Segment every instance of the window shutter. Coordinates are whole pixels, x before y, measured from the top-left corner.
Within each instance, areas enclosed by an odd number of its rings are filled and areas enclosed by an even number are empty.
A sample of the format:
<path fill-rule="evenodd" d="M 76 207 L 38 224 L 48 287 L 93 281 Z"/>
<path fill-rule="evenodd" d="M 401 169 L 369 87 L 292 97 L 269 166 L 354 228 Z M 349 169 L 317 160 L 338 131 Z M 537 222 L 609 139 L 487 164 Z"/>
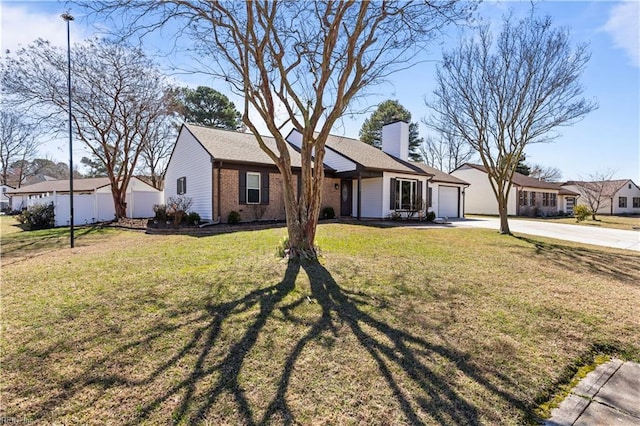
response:
<path fill-rule="evenodd" d="M 390 207 L 388 207 L 392 210 L 395 210 L 396 187 L 396 179 L 391 177 L 390 182 Z"/>
<path fill-rule="evenodd" d="M 246 172 L 242 171 L 239 171 L 239 204 L 246 204 Z"/>
<path fill-rule="evenodd" d="M 297 177 L 297 196 L 298 200 L 300 199 L 302 188 L 302 183 L 301 174 L 298 174 Z"/>
<path fill-rule="evenodd" d="M 423 195 L 423 182 L 419 180 L 417 182 L 417 194 L 415 195 L 415 199 L 414 203 L 416 209 L 422 209 L 422 205 L 424 200 Z"/>
<path fill-rule="evenodd" d="M 268 205 L 269 203 L 269 174 L 268 172 L 265 172 L 261 173 L 261 203 L 259 204 Z"/>
<path fill-rule="evenodd" d="M 432 187 L 429 187 L 428 190 L 428 207 L 432 207 Z"/>

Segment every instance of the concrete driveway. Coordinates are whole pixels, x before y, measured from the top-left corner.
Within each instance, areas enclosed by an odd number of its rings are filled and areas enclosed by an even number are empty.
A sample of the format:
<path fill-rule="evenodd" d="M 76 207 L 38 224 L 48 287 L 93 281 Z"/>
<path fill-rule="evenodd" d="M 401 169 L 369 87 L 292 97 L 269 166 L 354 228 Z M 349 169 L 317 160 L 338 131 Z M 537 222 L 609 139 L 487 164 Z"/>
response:
<path fill-rule="evenodd" d="M 517 219 L 510 219 L 508 224 L 512 233 L 534 235 L 582 243 L 629 250 L 640 251 L 640 231 L 614 229 L 552 223 L 547 222 Z M 499 230 L 499 218 L 470 218 L 468 219 L 452 219 L 449 226 L 458 227 L 468 227 L 485 228 Z"/>

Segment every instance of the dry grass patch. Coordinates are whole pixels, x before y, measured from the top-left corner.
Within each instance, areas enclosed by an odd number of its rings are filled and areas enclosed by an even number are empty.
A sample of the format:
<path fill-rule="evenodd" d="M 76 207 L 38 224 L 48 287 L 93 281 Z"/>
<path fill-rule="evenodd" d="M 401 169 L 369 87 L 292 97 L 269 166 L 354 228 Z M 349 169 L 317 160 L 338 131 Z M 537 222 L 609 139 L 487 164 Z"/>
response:
<path fill-rule="evenodd" d="M 2 416 L 27 418 L 37 423 L 122 424 L 189 424 L 206 421 L 212 424 L 296 423 L 305 424 L 521 424 L 532 419 L 535 407 L 575 370 L 576 360 L 601 349 L 640 361 L 640 288 L 639 255 L 619 250 L 595 249 L 548 240 L 505 237 L 488 230 L 448 229 L 380 229 L 351 225 L 320 225 L 318 242 L 324 253 L 322 263 L 285 264 L 273 257 L 285 231 L 278 229 L 198 238 L 183 236 L 154 236 L 114 230 L 76 250 L 60 248 L 51 253 L 3 266 Z"/>
<path fill-rule="evenodd" d="M 574 217 L 560 217 L 538 218 L 523 218 L 521 219 L 544 221 L 554 223 L 572 224 L 576 225 L 628 230 L 632 230 L 640 228 L 640 215 L 626 215 L 622 216 L 610 215 L 597 215 L 595 221 L 590 217 L 586 220 L 578 223 Z"/>

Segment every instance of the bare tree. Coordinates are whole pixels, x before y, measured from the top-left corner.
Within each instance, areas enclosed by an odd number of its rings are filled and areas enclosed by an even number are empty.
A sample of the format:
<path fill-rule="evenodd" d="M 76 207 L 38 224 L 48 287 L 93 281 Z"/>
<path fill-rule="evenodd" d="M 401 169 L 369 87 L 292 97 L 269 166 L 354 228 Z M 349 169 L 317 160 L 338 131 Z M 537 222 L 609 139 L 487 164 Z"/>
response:
<path fill-rule="evenodd" d="M 562 174 L 561 170 L 555 167 L 551 166 L 545 166 L 538 164 L 530 164 L 530 172 L 529 176 L 538 179 L 542 181 L 553 182 L 559 182 L 562 178 Z"/>
<path fill-rule="evenodd" d="M 424 143 L 421 145 L 420 150 L 426 164 L 445 172 L 450 173 L 461 165 L 471 160 L 475 154 L 475 151 L 465 139 L 456 136 L 452 133 L 442 133 L 439 138 L 427 137 Z"/>
<path fill-rule="evenodd" d="M 615 174 L 615 170 L 607 170 L 592 173 L 588 176 L 588 180 L 574 181 L 567 182 L 567 185 L 574 186 L 580 194 L 579 200 L 581 204 L 587 205 L 592 216 L 592 220 L 596 221 L 596 215 L 600 209 L 606 208 L 611 206 L 613 196 L 616 190 L 618 189 L 612 181 L 612 179 Z"/>
<path fill-rule="evenodd" d="M 106 40 L 91 40 L 83 44 L 74 46 L 71 53 L 72 73 L 72 119 L 75 138 L 83 142 L 94 157 L 104 164 L 110 183 L 117 218 L 126 217 L 126 190 L 143 148 L 154 141 L 157 127 L 162 125 L 167 116 L 168 95 L 169 91 L 164 78 L 141 50 Z M 53 130 L 65 128 L 68 111 L 68 100 L 65 77 L 67 68 L 66 52 L 42 40 L 37 40 L 34 44 L 19 50 L 16 58 L 7 57 L 2 66 L 2 77 L 3 89 L 11 95 L 16 105 L 20 105 L 49 124 Z"/>
<path fill-rule="evenodd" d="M 16 164 L 23 165 L 35 157 L 39 143 L 37 141 L 38 131 L 36 126 L 27 122 L 19 115 L 15 113 L 7 111 L 3 109 L 0 113 L 0 151 L 1 183 L 5 185 L 12 184 L 20 187 L 25 179 L 24 167 L 16 167 L 16 173 L 12 173 L 12 166 Z"/>
<path fill-rule="evenodd" d="M 167 23 L 190 36 L 192 47 L 202 61 L 202 71 L 225 79 L 244 100 L 242 120 L 262 148 L 277 166 L 282 177 L 290 256 L 316 256 L 314 242 L 320 209 L 324 170 L 325 142 L 333 125 L 347 109 L 351 101 L 368 87 L 381 81 L 391 73 L 414 64 L 416 53 L 434 39 L 444 25 L 467 16 L 472 4 L 453 1 L 435 2 L 271 1 L 228 2 L 131 0 L 106 0 L 84 3 L 102 17 L 122 14 L 135 24 L 145 25 L 143 30 L 152 30 Z M 301 189 L 299 197 L 285 137 L 285 126 L 292 126 L 301 133 Z M 262 120 L 276 142 L 277 150 L 268 149 L 256 125 Z"/>
<path fill-rule="evenodd" d="M 553 131 L 559 127 L 573 124 L 595 108 L 596 104 L 581 97 L 583 90 L 579 79 L 590 57 L 585 44 L 572 48 L 567 29 L 553 29 L 550 17 L 542 19 L 532 16 L 515 23 L 509 15 L 504 18 L 502 30 L 494 42 L 489 26 L 480 27 L 476 37 L 461 41 L 459 48 L 444 54 L 442 65 L 437 69 L 435 99 L 430 105 L 435 115 L 429 122 L 436 130 L 447 132 L 453 127 L 455 136 L 463 138 L 477 151 L 486 170 L 498 204 L 501 234 L 510 234 L 507 213 L 508 200 L 514 172 L 526 146 L 533 143 L 548 142 L 559 136 Z"/>
<path fill-rule="evenodd" d="M 157 126 L 153 129 L 153 134 L 148 141 L 143 147 L 141 153 L 141 166 L 144 174 L 148 173 L 151 180 L 151 184 L 156 188 L 161 189 L 164 178 L 164 174 L 169 157 L 173 149 L 177 135 L 177 131 L 178 127 L 167 122 L 165 125 Z"/>

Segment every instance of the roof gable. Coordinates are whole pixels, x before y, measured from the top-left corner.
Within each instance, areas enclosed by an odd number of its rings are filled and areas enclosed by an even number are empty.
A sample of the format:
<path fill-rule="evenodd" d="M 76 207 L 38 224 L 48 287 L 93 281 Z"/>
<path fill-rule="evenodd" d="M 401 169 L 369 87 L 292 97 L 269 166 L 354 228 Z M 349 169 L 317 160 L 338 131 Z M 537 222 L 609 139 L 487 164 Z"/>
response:
<path fill-rule="evenodd" d="M 629 183 L 630 183 L 637 187 L 634 182 L 630 179 L 617 179 L 619 180 L 597 181 L 569 181 L 561 185 L 575 186 L 589 188 L 596 188 L 603 184 L 602 191 L 602 195 L 606 197 L 613 197 L 616 193 L 622 189 Z"/>
<path fill-rule="evenodd" d="M 373 146 L 365 143 L 356 139 L 333 135 L 329 135 L 325 145 L 334 151 L 357 163 L 366 169 L 381 171 L 387 171 L 412 174 L 419 174 L 423 175 L 428 173 L 414 167 L 409 163 L 396 158 Z"/>
<path fill-rule="evenodd" d="M 275 165 L 272 159 L 262 150 L 253 134 L 212 128 L 189 124 L 185 124 L 183 128 L 187 129 L 203 147 L 214 159 L 238 163 L 250 163 L 270 165 Z M 289 154 L 291 159 L 291 165 L 294 167 L 301 167 L 300 155 L 290 146 L 288 145 Z M 275 138 L 266 136 L 262 136 L 267 147 L 277 153 L 277 148 Z"/>

